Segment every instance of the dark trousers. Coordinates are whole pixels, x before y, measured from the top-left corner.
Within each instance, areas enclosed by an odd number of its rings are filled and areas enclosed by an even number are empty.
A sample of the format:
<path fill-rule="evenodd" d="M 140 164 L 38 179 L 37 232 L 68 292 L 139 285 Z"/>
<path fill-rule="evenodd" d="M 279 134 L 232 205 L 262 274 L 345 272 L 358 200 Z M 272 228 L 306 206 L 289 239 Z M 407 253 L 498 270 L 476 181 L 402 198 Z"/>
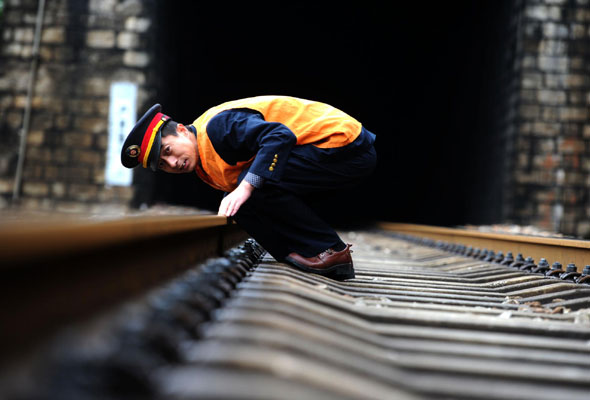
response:
<path fill-rule="evenodd" d="M 334 229 L 320 217 L 306 199 L 313 198 L 314 194 L 352 188 L 372 173 L 376 164 L 376 153 L 372 146 L 366 150 L 332 159 L 318 161 L 310 160 L 298 154 L 296 150 L 292 152 L 280 183 L 267 181 L 262 188 L 256 189 L 234 217 L 236 222 L 277 260 L 282 261 L 290 252 L 295 252 L 304 257 L 312 257 L 329 248 L 342 247 L 344 244 Z"/>

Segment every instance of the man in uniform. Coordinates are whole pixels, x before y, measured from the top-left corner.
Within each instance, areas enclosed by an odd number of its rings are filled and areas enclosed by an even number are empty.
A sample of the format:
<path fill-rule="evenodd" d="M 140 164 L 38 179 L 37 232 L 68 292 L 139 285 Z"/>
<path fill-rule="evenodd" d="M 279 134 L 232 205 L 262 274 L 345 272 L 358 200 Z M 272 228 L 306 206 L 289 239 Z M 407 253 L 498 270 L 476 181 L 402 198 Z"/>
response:
<path fill-rule="evenodd" d="M 145 168 L 173 173 L 195 173 L 207 184 L 226 193 L 220 205 L 218 214 L 232 218 L 278 261 L 287 263 L 301 270 L 318 274 L 338 280 L 350 279 L 355 277 L 350 245 L 341 240 L 335 230 L 317 215 L 304 199 L 314 193 L 352 187 L 371 174 L 376 164 L 375 135 L 367 130 L 354 118 L 327 104 L 286 96 L 261 96 L 227 102 L 211 108 L 189 125 L 181 125 L 162 113 L 160 104 L 154 105 L 140 118 L 123 145 L 121 157 L 124 166 L 131 168 L 141 165 Z"/>

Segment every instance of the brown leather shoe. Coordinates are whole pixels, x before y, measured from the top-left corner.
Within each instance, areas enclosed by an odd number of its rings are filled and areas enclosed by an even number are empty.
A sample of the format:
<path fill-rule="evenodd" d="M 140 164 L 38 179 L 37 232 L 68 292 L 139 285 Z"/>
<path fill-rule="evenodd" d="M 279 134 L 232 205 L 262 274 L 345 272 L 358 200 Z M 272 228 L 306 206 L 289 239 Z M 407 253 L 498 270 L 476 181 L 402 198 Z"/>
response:
<path fill-rule="evenodd" d="M 303 271 L 314 273 L 337 280 L 343 280 L 355 278 L 353 263 L 350 250 L 351 244 L 347 244 L 346 248 L 341 251 L 336 251 L 329 249 L 313 257 L 306 258 L 296 253 L 291 253 L 286 257 L 285 262 Z"/>

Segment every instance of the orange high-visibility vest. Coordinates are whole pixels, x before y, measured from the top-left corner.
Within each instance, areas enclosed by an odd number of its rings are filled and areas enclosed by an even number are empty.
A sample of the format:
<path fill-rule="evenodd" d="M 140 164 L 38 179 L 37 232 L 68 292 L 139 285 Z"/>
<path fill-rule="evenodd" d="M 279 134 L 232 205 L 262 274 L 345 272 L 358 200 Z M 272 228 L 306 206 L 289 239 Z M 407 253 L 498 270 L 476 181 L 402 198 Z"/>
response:
<path fill-rule="evenodd" d="M 360 135 L 362 126 L 360 122 L 334 107 L 323 103 L 285 96 L 261 96 L 227 102 L 211 108 L 201 115 L 193 124 L 197 131 L 197 143 L 201 166 L 196 167 L 196 172 L 202 180 L 217 189 L 230 192 L 236 188 L 239 174 L 252 163 L 255 153 L 250 159 L 237 162 L 234 166 L 226 163 L 215 150 L 207 133 L 207 126 L 211 119 L 225 110 L 245 108 L 260 112 L 266 122 L 278 122 L 288 127 L 296 137 L 296 145 L 310 144 L 322 149 L 341 148 L 351 143 Z"/>

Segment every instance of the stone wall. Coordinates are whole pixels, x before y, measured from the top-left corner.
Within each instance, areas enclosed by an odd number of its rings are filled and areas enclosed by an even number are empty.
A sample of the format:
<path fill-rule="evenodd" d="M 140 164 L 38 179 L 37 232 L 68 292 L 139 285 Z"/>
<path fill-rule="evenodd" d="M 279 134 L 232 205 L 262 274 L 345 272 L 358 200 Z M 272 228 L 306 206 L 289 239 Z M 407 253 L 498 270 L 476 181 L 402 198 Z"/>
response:
<path fill-rule="evenodd" d="M 39 53 L 39 61 L 31 104 L 31 120 L 27 138 L 20 203 L 25 208 L 69 210 L 89 209 L 99 204 L 112 204 L 125 208 L 133 194 L 132 187 L 106 186 L 105 181 L 105 159 L 108 136 L 109 94 L 111 82 L 126 81 L 138 84 L 138 107 L 144 108 L 154 96 L 154 32 L 152 19 L 155 14 L 153 1 L 126 0 L 52 0 L 46 2 Z M 19 139 L 27 98 L 27 84 L 29 79 L 38 0 L 5 0 L 0 53 L 0 190 L 5 205 L 12 194 L 18 155 Z"/>
<path fill-rule="evenodd" d="M 590 5 L 588 0 L 525 0 L 518 16 L 518 47 L 515 59 L 515 69 L 518 82 L 506 96 L 513 99 L 513 113 L 510 117 L 508 154 L 510 161 L 508 165 L 509 176 L 506 182 L 505 219 L 522 224 L 530 224 L 572 235 L 585 236 L 590 235 L 590 108 Z"/>

